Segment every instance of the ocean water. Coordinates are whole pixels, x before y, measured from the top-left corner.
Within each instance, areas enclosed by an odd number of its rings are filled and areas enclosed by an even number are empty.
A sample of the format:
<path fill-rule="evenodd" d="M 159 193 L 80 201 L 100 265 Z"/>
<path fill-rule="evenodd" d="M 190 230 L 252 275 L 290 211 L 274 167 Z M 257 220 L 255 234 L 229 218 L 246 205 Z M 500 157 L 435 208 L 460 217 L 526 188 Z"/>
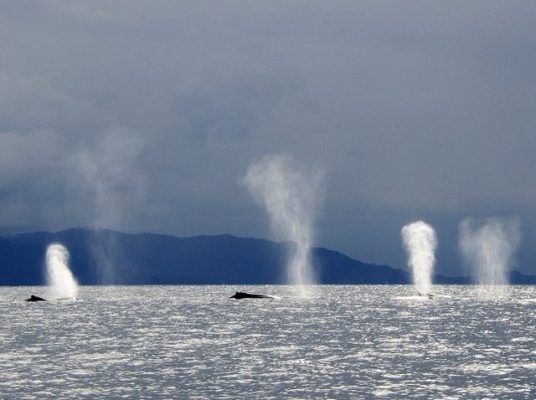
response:
<path fill-rule="evenodd" d="M 318 286 L 309 299 L 297 298 L 292 288 L 283 286 L 140 286 L 100 287 L 82 286 L 78 301 L 23 302 L 31 294 L 47 296 L 45 287 L 0 287 L 0 399 L 110 398 L 162 399 L 179 398 L 363 398 L 536 399 L 536 286 L 508 287 L 503 293 L 483 293 L 472 286 L 435 286 L 437 296 L 432 299 L 418 297 L 411 286 Z M 228 299 L 237 290 L 273 294 L 278 299 Z"/>

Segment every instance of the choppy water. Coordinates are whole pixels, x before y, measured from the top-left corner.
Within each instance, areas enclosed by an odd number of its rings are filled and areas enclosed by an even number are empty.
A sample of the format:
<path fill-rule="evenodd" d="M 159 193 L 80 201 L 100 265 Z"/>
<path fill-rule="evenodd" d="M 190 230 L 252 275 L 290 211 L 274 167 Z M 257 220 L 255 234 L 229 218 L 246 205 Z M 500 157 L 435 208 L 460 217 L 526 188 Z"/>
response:
<path fill-rule="evenodd" d="M 320 286 L 310 300 L 295 299 L 290 288 L 283 286 L 234 287 L 228 286 L 145 286 L 141 287 L 81 287 L 80 300 L 73 302 L 26 303 L 21 300 L 34 294 L 46 296 L 46 288 L 0 288 L 0 399 L 87 398 L 269 398 L 507 398 L 536 399 L 536 287 L 512 287 L 502 296 L 481 297 L 475 287 L 442 286 L 434 288 L 441 295 L 431 300 L 416 297 L 409 286 Z M 280 296 L 275 300 L 235 300 L 226 298 L 240 289 Z"/>

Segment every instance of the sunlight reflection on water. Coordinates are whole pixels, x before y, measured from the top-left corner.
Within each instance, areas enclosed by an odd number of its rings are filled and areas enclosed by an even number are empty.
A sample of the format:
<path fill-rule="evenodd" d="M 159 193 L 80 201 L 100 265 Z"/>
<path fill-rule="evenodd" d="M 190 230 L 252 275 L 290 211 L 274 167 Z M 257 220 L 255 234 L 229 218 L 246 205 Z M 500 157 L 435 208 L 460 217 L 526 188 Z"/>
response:
<path fill-rule="evenodd" d="M 418 397 L 431 398 L 479 398 L 483 397 L 534 398 L 536 394 L 536 341 L 534 331 L 536 319 L 536 290 L 535 286 L 511 287 L 500 297 L 481 297 L 474 286 L 435 286 L 437 296 L 430 300 L 415 296 L 411 286 L 320 286 L 311 299 L 296 299 L 287 286 L 144 286 L 98 287 L 81 286 L 77 302 L 26 303 L 22 300 L 31 294 L 44 295 L 46 288 L 0 288 L 0 310 L 3 320 L 0 330 L 0 398 L 110 397 L 159 398 L 201 397 L 245 398 L 317 397 L 390 398 Z M 237 290 L 277 295 L 280 299 L 240 300 L 227 299 Z"/>

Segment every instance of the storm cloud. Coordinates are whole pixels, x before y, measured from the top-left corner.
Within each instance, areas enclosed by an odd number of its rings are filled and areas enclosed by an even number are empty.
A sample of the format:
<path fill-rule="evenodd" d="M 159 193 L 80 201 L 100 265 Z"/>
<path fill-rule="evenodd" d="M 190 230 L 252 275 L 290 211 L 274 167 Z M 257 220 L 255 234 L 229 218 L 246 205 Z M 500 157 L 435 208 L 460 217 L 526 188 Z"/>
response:
<path fill-rule="evenodd" d="M 456 238 L 458 222 L 465 217 L 518 214 L 523 222 L 525 241 L 519 257 L 520 270 L 536 273 L 536 190 L 535 181 L 536 121 L 536 51 L 536 4 L 529 2 L 316 2 L 312 1 L 278 2 L 59 1 L 55 2 L 5 1 L 0 4 L 0 229 L 3 233 L 87 225 L 134 231 L 150 231 L 186 235 L 229 232 L 238 235 L 270 237 L 269 224 L 239 182 L 251 161 L 266 154 L 283 152 L 326 170 L 327 196 L 317 228 L 319 245 L 334 248 L 366 261 L 403 266 L 405 257 L 398 238 L 401 226 L 419 217 L 433 223 L 442 244 L 438 256 L 438 272 L 460 273 Z"/>

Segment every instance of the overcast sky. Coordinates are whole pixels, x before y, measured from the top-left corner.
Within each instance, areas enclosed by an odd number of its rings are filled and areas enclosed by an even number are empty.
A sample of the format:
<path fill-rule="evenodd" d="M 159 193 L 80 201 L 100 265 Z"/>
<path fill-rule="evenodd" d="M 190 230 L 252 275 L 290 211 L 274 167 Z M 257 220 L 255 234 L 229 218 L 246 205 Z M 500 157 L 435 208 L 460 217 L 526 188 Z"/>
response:
<path fill-rule="evenodd" d="M 404 224 L 421 217 L 435 226 L 439 241 L 439 271 L 449 274 L 463 272 L 456 242 L 458 222 L 465 217 L 520 216 L 523 232 L 519 268 L 536 274 L 536 2 L 502 1 L 385 2 L 323 1 L 188 1 L 78 1 L 41 2 L 16 0 L 0 2 L 0 232 L 9 233 L 39 229 L 54 230 L 76 226 L 98 226 L 133 232 L 149 231 L 183 236 L 218 233 L 271 238 L 268 219 L 240 182 L 251 162 L 266 154 L 286 152 L 302 162 L 325 171 L 326 197 L 316 224 L 317 244 L 339 250 L 364 261 L 405 266 L 399 231 Z"/>

